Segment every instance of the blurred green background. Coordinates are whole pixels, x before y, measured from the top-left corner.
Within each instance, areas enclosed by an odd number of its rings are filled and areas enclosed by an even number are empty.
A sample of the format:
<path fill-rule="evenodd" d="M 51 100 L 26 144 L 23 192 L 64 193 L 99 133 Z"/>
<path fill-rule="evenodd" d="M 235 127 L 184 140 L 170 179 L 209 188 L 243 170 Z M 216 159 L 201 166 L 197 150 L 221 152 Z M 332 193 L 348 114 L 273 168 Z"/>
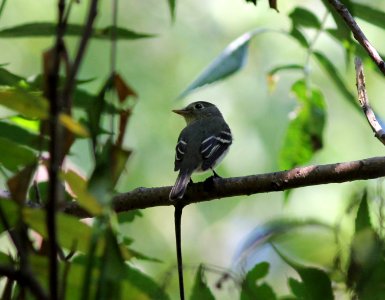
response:
<path fill-rule="evenodd" d="M 119 183 L 118 192 L 125 192 L 140 186 L 153 187 L 173 184 L 177 174 L 173 172 L 175 142 L 185 121 L 170 111 L 197 100 L 211 101 L 219 107 L 233 131 L 234 143 L 228 155 L 217 171 L 224 177 L 238 176 L 278 171 L 277 159 L 291 112 L 296 107 L 296 101 L 290 93 L 290 86 L 304 75 L 298 71 L 280 72 L 274 91 L 269 91 L 266 75 L 272 68 L 282 64 L 294 63 L 303 64 L 307 53 L 291 38 L 275 33 L 265 33 L 252 40 L 246 67 L 240 72 L 224 81 L 203 88 L 179 102 L 176 97 L 229 43 L 244 32 L 260 27 L 281 30 L 290 30 L 288 14 L 298 5 L 306 7 L 321 18 L 326 13 L 321 1 L 278 1 L 279 13 L 269 8 L 267 1 L 258 1 L 257 7 L 240 0 L 177 0 L 176 21 L 171 23 L 166 1 L 149 0 L 145 1 L 119 1 L 118 25 L 135 31 L 156 34 L 154 38 L 118 42 L 117 69 L 138 94 L 139 98 L 130 122 L 125 142 L 134 152 Z M 333 225 L 343 218 L 351 192 L 363 186 L 363 182 L 348 183 L 304 188 L 293 191 L 289 201 L 284 205 L 283 193 L 273 193 L 231 198 L 192 205 L 185 208 L 182 221 L 184 262 L 186 263 L 187 289 L 191 287 L 192 277 L 200 262 L 226 269 L 231 267 L 234 254 L 247 235 L 257 226 L 277 218 L 317 219 Z M 375 139 L 364 117 L 349 105 L 315 61 L 311 61 L 311 79 L 313 84 L 321 89 L 327 103 L 327 123 L 324 136 L 324 148 L 314 156 L 313 164 L 324 164 L 383 155 L 383 146 Z M 134 239 L 133 248 L 162 260 L 160 264 L 137 262 L 137 266 L 149 273 L 159 282 L 163 282 L 176 290 L 177 281 L 174 239 L 173 210 L 171 206 L 143 210 L 143 217 L 124 227 L 125 233 Z M 53 42 L 51 38 L 0 39 L 1 61 L 11 72 L 25 76 L 32 76 L 41 73 L 41 55 Z M 56 0 L 29 1 L 9 0 L 0 19 L 0 29 L 28 22 L 56 20 Z M 83 87 L 95 94 L 108 75 L 110 48 L 109 42 L 92 40 L 80 72 L 80 79 L 97 78 Z M 320 232 L 316 235 L 309 230 L 293 237 L 299 255 L 324 266 L 330 266 L 330 252 L 334 249 L 332 236 Z M 322 35 L 314 46 L 329 57 L 338 68 L 351 91 L 356 94 L 353 61 L 346 65 L 342 47 L 328 37 Z M 256 260 L 271 260 L 273 265 L 270 280 L 284 293 L 289 272 L 270 247 L 260 252 Z M 367 70 L 367 88 L 372 105 L 384 116 L 382 79 L 378 74 Z M 71 162 L 87 175 L 92 168 L 87 142 L 80 142 L 72 148 Z M 378 50 L 384 52 L 385 42 L 379 29 L 360 21 L 362 28 Z M 111 1 L 101 1 L 96 25 L 102 27 L 111 24 Z M 70 22 L 79 23 L 84 22 L 88 1 L 83 1 L 73 7 Z M 228 289 L 218 293 L 231 299 L 238 290 L 230 283 Z M 360 1 L 385 10 L 385 1 Z M 71 54 L 77 43 L 77 38 L 66 38 Z M 352 221 L 343 219 L 343 229 L 348 233 Z M 212 174 L 194 175 L 193 181 L 201 181 Z M 333 26 L 333 21 L 329 15 L 327 24 Z M 290 237 L 281 242 L 290 245 Z M 312 37 L 315 32 L 309 31 L 307 36 Z"/>

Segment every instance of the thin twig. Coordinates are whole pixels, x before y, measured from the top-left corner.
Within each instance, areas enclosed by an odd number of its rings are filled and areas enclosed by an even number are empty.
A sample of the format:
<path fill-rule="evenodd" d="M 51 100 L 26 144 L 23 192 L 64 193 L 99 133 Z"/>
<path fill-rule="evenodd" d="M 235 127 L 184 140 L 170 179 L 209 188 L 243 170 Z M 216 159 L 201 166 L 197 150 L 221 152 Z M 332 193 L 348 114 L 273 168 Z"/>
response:
<path fill-rule="evenodd" d="M 349 11 L 344 4 L 343 4 L 338 0 L 327 0 L 335 9 L 341 16 L 354 35 L 354 37 L 363 47 L 385 76 L 385 63 L 375 48 L 371 44 L 361 29 L 358 25 Z"/>
<path fill-rule="evenodd" d="M 217 178 L 189 185 L 183 200 L 183 204 L 185 205 L 229 197 L 262 193 L 282 191 L 295 188 L 325 184 L 349 182 L 349 181 L 373 179 L 385 176 L 385 157 L 374 157 L 370 158 L 354 161 L 323 165 L 315 165 L 300 167 L 285 171 L 239 177 L 227 178 Z M 129 192 L 120 194 L 113 198 L 113 204 L 116 212 L 121 212 L 152 207 L 174 205 L 169 200 L 169 195 L 171 186 L 146 188 L 143 187 L 137 188 Z M 81 218 L 90 216 L 85 210 L 81 209 L 76 202 L 72 202 L 64 208 L 64 212 L 74 215 Z"/>
<path fill-rule="evenodd" d="M 13 266 L 0 265 L 0 276 L 5 276 L 8 278 L 18 282 L 22 287 L 27 287 L 36 298 L 37 299 L 42 300 L 46 300 L 50 299 L 46 293 L 42 288 L 40 284 L 36 279 L 36 276 L 30 272 L 27 272 L 15 269 Z"/>
<path fill-rule="evenodd" d="M 356 57 L 355 61 L 356 77 L 356 83 L 358 94 L 358 99 L 361 107 L 376 137 L 385 145 L 385 132 L 377 120 L 375 115 L 369 103 L 368 94 L 367 96 L 366 88 L 365 79 L 362 62 L 360 58 Z"/>
<path fill-rule="evenodd" d="M 97 14 L 97 8 L 98 0 L 92 0 L 90 6 L 86 22 L 82 36 L 79 43 L 78 49 L 76 53 L 75 59 L 70 71 L 63 89 L 63 101 L 67 103 L 72 94 L 76 81 L 76 77 L 78 73 L 80 66 L 84 56 L 87 45 L 92 34 L 93 24 Z"/>

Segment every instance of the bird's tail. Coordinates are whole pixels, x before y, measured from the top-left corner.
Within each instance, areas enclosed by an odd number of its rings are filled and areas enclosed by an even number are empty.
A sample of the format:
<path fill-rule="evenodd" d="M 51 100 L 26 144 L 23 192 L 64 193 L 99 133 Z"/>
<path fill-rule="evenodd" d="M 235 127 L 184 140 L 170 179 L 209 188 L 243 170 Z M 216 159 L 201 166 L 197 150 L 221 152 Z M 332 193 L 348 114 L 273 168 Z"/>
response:
<path fill-rule="evenodd" d="M 186 171 L 180 171 L 180 172 L 172 189 L 169 195 L 169 200 L 174 201 L 183 198 L 185 192 L 189 182 L 190 182 L 190 179 L 192 172 L 188 170 Z"/>

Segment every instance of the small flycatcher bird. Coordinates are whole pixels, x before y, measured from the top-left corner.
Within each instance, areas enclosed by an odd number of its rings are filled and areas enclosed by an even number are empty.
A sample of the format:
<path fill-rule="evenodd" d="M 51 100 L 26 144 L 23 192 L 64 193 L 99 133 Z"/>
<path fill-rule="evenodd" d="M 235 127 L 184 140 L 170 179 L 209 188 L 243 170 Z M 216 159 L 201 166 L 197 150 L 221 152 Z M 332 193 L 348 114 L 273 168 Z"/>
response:
<path fill-rule="evenodd" d="M 199 172 L 211 169 L 216 177 L 218 176 L 214 170 L 215 166 L 222 160 L 227 153 L 232 142 L 232 135 L 230 129 L 219 110 L 215 105 L 208 102 L 200 101 L 189 104 L 185 109 L 173 110 L 173 112 L 183 116 L 187 124 L 185 128 L 180 133 L 176 147 L 175 164 L 174 170 L 180 172 L 170 193 L 169 198 L 172 202 L 183 197 L 193 172 Z"/>

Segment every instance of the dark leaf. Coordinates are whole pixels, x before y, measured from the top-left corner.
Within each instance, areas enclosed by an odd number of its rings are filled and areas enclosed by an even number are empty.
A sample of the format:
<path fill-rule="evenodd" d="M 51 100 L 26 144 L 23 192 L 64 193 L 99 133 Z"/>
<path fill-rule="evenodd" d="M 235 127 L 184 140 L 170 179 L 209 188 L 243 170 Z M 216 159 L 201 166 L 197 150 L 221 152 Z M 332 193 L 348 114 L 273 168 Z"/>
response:
<path fill-rule="evenodd" d="M 269 268 L 269 263 L 263 262 L 254 266 L 254 268 L 247 273 L 245 278 L 242 283 L 241 291 L 241 295 L 240 300 L 273 300 L 277 298 L 274 292 L 268 284 L 264 283 L 259 284 L 258 281 L 266 276 Z"/>
<path fill-rule="evenodd" d="M 299 104 L 293 113 L 294 117 L 291 120 L 284 139 L 279 158 L 279 165 L 281 169 L 287 170 L 305 163 L 309 162 L 315 152 L 322 148 L 323 142 L 323 132 L 326 116 L 324 99 L 320 91 L 315 89 L 309 90 L 305 82 L 301 80 L 296 82 L 292 87 L 292 90 L 298 100 Z"/>
<path fill-rule="evenodd" d="M 279 11 L 277 5 L 277 0 L 269 0 L 269 4 L 270 8 L 275 9 L 278 13 Z"/>
<path fill-rule="evenodd" d="M 294 26 L 290 32 L 290 35 L 298 41 L 301 46 L 305 48 L 309 48 L 310 46 L 306 38 L 298 28 L 295 27 Z"/>
<path fill-rule="evenodd" d="M 27 148 L 22 146 L 17 143 L 5 138 L 0 137 L 0 163 L 6 168 L 11 171 L 16 171 L 24 166 L 33 164 L 36 160 L 36 156 L 34 152 Z"/>
<path fill-rule="evenodd" d="M 258 0 L 245 0 L 246 2 L 250 2 L 254 4 L 255 6 L 257 1 Z"/>
<path fill-rule="evenodd" d="M 293 27 L 297 27 L 299 26 L 318 29 L 321 27 L 321 24 L 316 15 L 315 15 L 310 11 L 304 8 L 298 7 L 296 7 L 289 15 L 289 16 L 292 21 L 292 23 Z"/>
<path fill-rule="evenodd" d="M 31 165 L 29 165 L 24 168 L 19 172 L 6 181 L 9 188 L 11 195 L 12 199 L 21 205 L 25 204 L 26 200 L 26 197 L 31 180 L 36 170 L 37 165 L 34 163 Z"/>
<path fill-rule="evenodd" d="M 117 214 L 119 224 L 120 223 L 131 223 L 137 217 L 141 217 L 143 216 L 140 210 L 133 210 L 129 211 L 123 212 Z"/>
<path fill-rule="evenodd" d="M 46 137 L 42 137 L 30 131 L 23 129 L 23 127 L 13 124 L 4 120 L 5 121 L 0 121 L 0 137 L 8 139 L 20 145 L 27 146 L 36 150 L 48 150 L 48 140 Z"/>
<path fill-rule="evenodd" d="M 296 298 L 301 300 L 303 299 L 306 299 L 306 290 L 304 285 L 305 284 L 293 278 L 289 278 L 288 282 L 290 289 L 294 296 L 298 297 Z"/>
<path fill-rule="evenodd" d="M 137 96 L 137 94 L 127 83 L 120 75 L 116 73 L 113 78 L 114 82 L 114 86 L 117 92 L 119 100 L 122 103 L 129 97 L 131 96 L 136 98 Z"/>
<path fill-rule="evenodd" d="M 328 275 L 323 271 L 319 269 L 313 268 L 298 268 L 296 269 L 300 276 L 302 280 L 307 297 L 304 299 L 321 300 L 333 300 L 334 298 L 331 281 Z"/>
<path fill-rule="evenodd" d="M 21 81 L 25 80 L 23 77 L 16 75 L 1 67 L 0 68 L 0 85 L 9 86 L 14 86 L 18 85 Z"/>
<path fill-rule="evenodd" d="M 56 32 L 56 28 L 57 24 L 48 22 L 36 22 L 34 23 L 30 23 L 19 25 L 13 27 L 7 28 L 0 30 L 0 38 L 9 38 L 32 37 L 46 37 L 55 36 Z M 93 31 L 92 38 L 98 39 L 109 40 L 111 39 L 111 32 L 114 31 L 116 39 L 129 40 L 154 37 L 153 34 L 138 33 L 134 31 L 127 29 L 119 27 L 108 26 L 104 28 L 95 28 Z M 84 29 L 83 25 L 73 24 L 68 24 L 65 36 L 82 36 Z"/>
<path fill-rule="evenodd" d="M 355 221 L 355 231 L 356 233 L 362 230 L 372 228 L 370 217 L 369 209 L 369 205 L 367 197 L 367 191 L 365 190 L 364 189 L 357 214 Z"/>
<path fill-rule="evenodd" d="M 173 20 L 175 20 L 175 14 L 176 0 L 168 0 L 168 2 L 171 18 Z"/>
<path fill-rule="evenodd" d="M 206 282 L 206 280 L 204 276 L 204 270 L 202 266 L 203 265 L 200 265 L 197 271 L 194 282 L 191 295 L 190 300 L 215 300 L 215 299 Z"/>
<path fill-rule="evenodd" d="M 16 202 L 12 201 L 11 199 L 0 197 L 0 212 L 5 218 L 6 224 L 9 228 L 13 228 L 16 224 L 19 218 L 19 214 L 20 206 L 17 205 Z M 5 225 L 1 219 L 0 222 L 0 233 L 7 229 Z"/>

